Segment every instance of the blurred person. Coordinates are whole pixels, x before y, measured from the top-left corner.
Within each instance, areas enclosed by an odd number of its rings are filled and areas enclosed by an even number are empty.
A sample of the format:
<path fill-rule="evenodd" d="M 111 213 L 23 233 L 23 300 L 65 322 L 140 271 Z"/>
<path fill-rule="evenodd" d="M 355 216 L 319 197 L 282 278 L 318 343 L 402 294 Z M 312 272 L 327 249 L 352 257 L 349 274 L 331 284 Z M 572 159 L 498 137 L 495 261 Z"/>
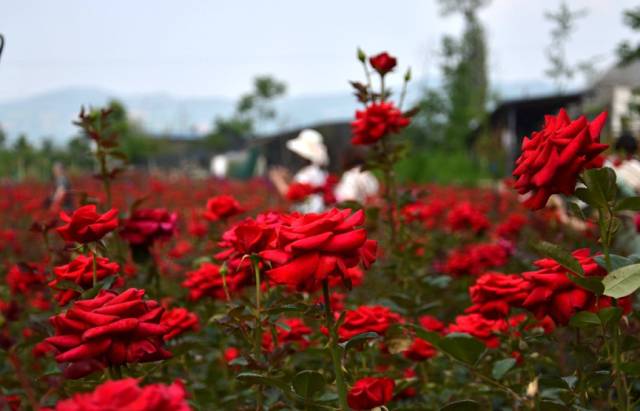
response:
<path fill-rule="evenodd" d="M 72 211 L 74 208 L 74 204 L 70 181 L 67 176 L 64 164 L 57 161 L 53 164 L 52 169 L 54 188 L 53 192 L 47 203 L 48 203 L 48 208 L 53 212 L 57 212 L 61 210 L 68 211 Z"/>
<path fill-rule="evenodd" d="M 305 184 L 315 189 L 323 187 L 327 181 L 328 174 L 325 168 L 328 164 L 328 156 L 327 149 L 323 141 L 323 137 L 318 131 L 310 129 L 303 129 L 296 138 L 287 141 L 286 147 L 290 150 L 305 160 L 308 164 L 294 174 L 292 178 L 287 169 L 281 166 L 275 167 L 269 170 L 269 177 L 272 182 L 280 194 L 284 197 L 288 196 L 289 190 L 293 183 Z M 322 194 L 316 193 L 312 193 L 303 200 L 294 206 L 295 210 L 305 213 L 316 213 L 324 210 L 324 203 Z"/>
<path fill-rule="evenodd" d="M 219 154 L 212 157 L 210 164 L 210 171 L 213 176 L 218 179 L 225 179 L 227 176 L 229 165 L 228 157 L 224 154 Z"/>
<path fill-rule="evenodd" d="M 365 204 L 369 198 L 374 197 L 378 194 L 379 188 L 379 183 L 376 177 L 369 171 L 362 169 L 366 162 L 365 154 L 363 150 L 353 146 L 350 146 L 345 153 L 343 159 L 343 170 L 345 170 L 335 188 L 335 196 L 338 203 L 349 201 L 357 202 L 361 204 Z"/>

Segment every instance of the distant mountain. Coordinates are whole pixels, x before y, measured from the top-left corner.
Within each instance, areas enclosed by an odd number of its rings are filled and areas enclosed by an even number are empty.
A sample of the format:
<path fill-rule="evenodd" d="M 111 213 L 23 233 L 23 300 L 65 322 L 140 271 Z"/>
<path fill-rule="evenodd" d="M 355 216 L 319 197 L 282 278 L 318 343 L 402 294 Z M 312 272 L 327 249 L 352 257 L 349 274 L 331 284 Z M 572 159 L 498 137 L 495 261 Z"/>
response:
<path fill-rule="evenodd" d="M 124 103 L 133 119 L 139 122 L 150 132 L 158 134 L 167 133 L 186 136 L 203 134 L 209 130 L 215 118 L 229 116 L 233 112 L 235 103 L 233 99 L 219 97 L 197 98 L 179 98 L 164 94 L 130 95 L 119 96 L 107 90 L 84 87 L 62 89 L 21 99 L 0 102 L 0 125 L 11 139 L 24 133 L 35 143 L 47 138 L 57 143 L 63 143 L 76 133 L 76 128 L 72 123 L 77 116 L 81 106 L 103 106 L 112 98 L 116 98 Z M 326 121 L 344 120 L 349 118 L 358 106 L 349 92 L 342 93 L 287 97 L 278 102 L 276 106 L 280 117 L 277 123 L 260 132 L 270 132 L 277 129 L 298 127 Z M 511 98 L 548 93 L 553 91 L 549 84 L 538 81 L 524 81 L 522 82 L 500 83 L 495 88 L 501 98 Z M 407 102 L 415 101 L 426 82 L 417 82 L 410 89 Z"/>

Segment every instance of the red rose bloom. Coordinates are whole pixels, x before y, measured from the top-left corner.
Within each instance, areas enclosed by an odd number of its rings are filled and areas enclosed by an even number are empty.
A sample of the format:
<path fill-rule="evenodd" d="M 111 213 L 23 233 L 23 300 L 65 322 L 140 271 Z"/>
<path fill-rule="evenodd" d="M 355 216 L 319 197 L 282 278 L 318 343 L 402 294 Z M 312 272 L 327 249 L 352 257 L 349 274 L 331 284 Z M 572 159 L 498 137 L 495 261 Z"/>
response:
<path fill-rule="evenodd" d="M 466 310 L 467 313 L 479 313 L 488 318 L 503 318 L 507 316 L 512 307 L 521 307 L 523 302 L 528 295 L 529 284 L 522 276 L 511 274 L 509 275 L 495 272 L 491 272 L 483 275 L 477 279 L 475 284 L 469 288 L 469 292 L 473 305 Z"/>
<path fill-rule="evenodd" d="M 573 194 L 578 176 L 585 169 L 599 166 L 593 161 L 609 146 L 600 142 L 600 133 L 608 114 L 604 111 L 589 123 L 584 115 L 572 121 L 568 116 L 565 110 L 561 109 L 557 116 L 546 115 L 543 130 L 532 133 L 531 137 L 525 137 L 522 143 L 522 154 L 516 161 L 516 167 L 512 175 L 517 179 L 514 188 L 521 194 L 529 194 L 529 198 L 525 201 L 524 206 L 535 210 L 544 207 L 551 194 L 560 193 L 567 195 Z"/>
<path fill-rule="evenodd" d="M 187 272 L 186 276 L 186 280 L 182 282 L 182 286 L 189 289 L 189 299 L 195 301 L 200 300 L 203 296 L 207 296 L 222 300 L 226 298 L 224 287 L 224 281 L 220 272 L 220 266 L 206 262 L 201 264 L 197 270 Z M 225 279 L 229 294 L 237 292 L 250 282 L 250 278 L 245 271 L 227 272 Z"/>
<path fill-rule="evenodd" d="M 371 65 L 380 75 L 384 75 L 392 70 L 396 66 L 397 62 L 396 58 L 392 57 L 387 52 L 383 52 L 379 54 L 371 57 L 370 56 L 369 61 Z"/>
<path fill-rule="evenodd" d="M 437 351 L 433 345 L 427 341 L 416 337 L 408 349 L 404 351 L 403 355 L 407 358 L 416 361 L 422 361 L 431 358 L 437 354 Z M 443 323 L 433 316 L 426 315 L 419 318 L 419 325 L 426 330 L 436 332 L 440 332 L 444 331 L 445 327 Z"/>
<path fill-rule="evenodd" d="M 285 325 L 287 329 L 281 327 L 276 324 L 277 341 L 278 345 L 287 344 L 295 344 L 299 349 L 304 350 L 309 346 L 309 341 L 305 337 L 311 334 L 312 332 L 311 328 L 306 325 L 303 320 L 296 318 L 287 318 L 278 322 Z M 271 352 L 274 350 L 273 338 L 271 332 L 266 332 L 262 334 L 262 347 L 264 351 Z"/>
<path fill-rule="evenodd" d="M 528 294 L 522 304 L 527 309 L 534 313 L 539 320 L 547 315 L 558 324 L 563 325 L 567 324 L 572 316 L 579 311 L 597 311 L 601 308 L 611 306 L 611 298 L 604 296 L 597 297 L 591 292 L 578 286 L 570 280 L 568 271 L 554 260 L 546 258 L 533 263 L 540 269 L 536 271 L 526 272 L 521 275 L 529 282 Z M 606 270 L 598 265 L 591 257 L 589 249 L 579 249 L 572 253 L 582 267 L 586 277 L 596 276 L 601 277 L 606 276 Z M 630 309 L 630 299 L 626 297 L 617 301 L 627 313 Z"/>
<path fill-rule="evenodd" d="M 373 240 L 368 240 L 366 230 L 360 227 L 364 222 L 364 214 L 362 210 L 352 213 L 350 209 L 341 210 L 333 209 L 325 213 L 283 216 L 283 221 L 279 228 L 278 244 L 280 248 L 266 259 L 277 257 L 276 267 L 267 271 L 266 275 L 273 283 L 285 285 L 298 290 L 314 291 L 319 288 L 323 280 L 335 277 L 342 279 L 349 276 L 348 270 L 361 264 L 367 269 L 375 259 L 377 243 Z"/>
<path fill-rule="evenodd" d="M 509 328 L 509 324 L 503 319 L 489 319 L 477 313 L 457 316 L 454 323 L 449 325 L 448 330 L 451 333 L 466 333 L 484 342 L 488 348 L 496 348 L 500 345 L 499 334 L 504 334 Z"/>
<path fill-rule="evenodd" d="M 393 391 L 395 387 L 395 383 L 392 379 L 384 377 L 384 378 L 367 377 L 356 381 L 348 393 L 347 398 L 348 406 L 356 410 L 368 410 L 387 404 L 393 397 Z"/>
<path fill-rule="evenodd" d="M 166 341 L 172 339 L 186 332 L 190 331 L 197 332 L 200 328 L 198 316 L 194 313 L 187 310 L 187 309 L 180 307 L 166 310 L 161 317 L 160 324 L 165 326 L 168 331 L 162 338 Z"/>
<path fill-rule="evenodd" d="M 56 286 L 62 281 L 68 281 L 74 283 L 83 289 L 87 290 L 93 287 L 93 256 L 88 256 L 80 255 L 75 259 L 67 264 L 55 267 L 53 272 L 56 278 L 47 284 L 52 288 L 58 291 L 54 297 L 60 305 L 65 305 L 73 299 L 78 297 L 80 293 L 71 289 L 61 289 Z M 96 277 L 98 281 L 110 276 L 117 275 L 120 268 L 118 263 L 109 261 L 107 258 L 100 257 L 96 257 Z M 114 281 L 114 286 L 121 286 L 124 282 L 120 279 L 117 285 Z"/>
<path fill-rule="evenodd" d="M 75 210 L 70 217 L 64 212 L 60 212 L 60 218 L 68 224 L 55 229 L 66 242 L 76 242 L 84 244 L 91 242 L 98 241 L 108 233 L 116 229 L 118 225 L 117 210 L 112 209 L 103 214 L 98 214 L 95 205 L 86 205 Z"/>
<path fill-rule="evenodd" d="M 512 239 L 517 237 L 527 222 L 527 218 L 523 215 L 514 213 L 510 215 L 501 223 L 497 226 L 495 230 L 495 234 L 499 237 L 507 239 Z"/>
<path fill-rule="evenodd" d="M 470 203 L 468 202 L 461 202 L 451 209 L 447 215 L 446 222 L 447 226 L 450 230 L 455 232 L 460 231 L 470 230 L 476 233 L 480 233 L 490 227 L 490 222 L 484 213 Z"/>
<path fill-rule="evenodd" d="M 479 275 L 491 268 L 501 267 L 507 263 L 509 259 L 509 251 L 502 244 L 472 244 L 457 250 L 453 250 L 442 268 L 443 271 L 453 276 L 472 275 Z"/>
<path fill-rule="evenodd" d="M 165 240 L 171 238 L 177 230 L 177 213 L 171 213 L 161 207 L 154 209 L 142 209 L 134 211 L 130 218 L 125 222 L 124 227 L 120 233 L 121 237 L 134 246 L 149 246 L 157 240 Z"/>
<path fill-rule="evenodd" d="M 351 124 L 352 132 L 353 136 L 351 142 L 355 145 L 366 145 L 373 144 L 387 135 L 397 133 L 403 128 L 410 124 L 410 119 L 406 117 L 390 102 L 381 102 L 379 103 L 372 103 L 363 110 L 356 111 L 356 118 Z"/>
<path fill-rule="evenodd" d="M 228 364 L 235 359 L 239 357 L 241 353 L 240 352 L 236 347 L 230 347 L 226 349 L 225 348 L 223 355 L 226 364 Z"/>
<path fill-rule="evenodd" d="M 163 348 L 162 338 L 168 331 L 166 326 L 160 324 L 160 319 L 164 310 L 155 300 L 143 300 L 144 290 L 131 288 L 119 294 L 103 290 L 95 298 L 75 301 L 66 312 L 52 317 L 50 320 L 57 334 L 44 340 L 60 350 L 55 360 L 61 363 L 80 363 L 84 361 L 95 360 L 103 366 L 120 365 L 127 363 L 155 361 L 169 358 L 171 354 Z"/>
<path fill-rule="evenodd" d="M 235 198 L 229 195 L 220 195 L 211 198 L 207 201 L 206 210 L 203 215 L 206 219 L 213 222 L 226 219 L 245 211 L 243 209 Z"/>
<path fill-rule="evenodd" d="M 152 384 L 144 387 L 140 387 L 137 379 L 130 378 L 119 380 L 110 380 L 96 387 L 93 392 L 85 393 L 76 393 L 69 399 L 59 401 L 51 411 L 89 411 L 112 410 L 153 411 L 190 411 L 191 409 L 187 401 L 187 394 L 182 383 L 177 381 L 170 385 L 160 384 Z"/>
<path fill-rule="evenodd" d="M 445 331 L 445 325 L 441 321 L 434 317 L 430 315 L 424 315 L 419 318 L 419 323 L 421 327 L 429 331 L 440 332 Z"/>
<path fill-rule="evenodd" d="M 285 198 L 289 201 L 294 202 L 300 202 L 306 199 L 310 195 L 314 193 L 315 189 L 311 184 L 294 182 L 289 185 Z"/>
<path fill-rule="evenodd" d="M 392 312 L 389 308 L 382 306 L 361 306 L 356 309 L 346 311 L 345 317 L 343 322 L 339 328 L 338 333 L 340 341 L 346 341 L 357 335 L 368 332 L 375 332 L 383 337 L 391 325 L 403 322 L 401 315 Z"/>
<path fill-rule="evenodd" d="M 19 263 L 11 266 L 8 272 L 5 280 L 7 285 L 8 285 L 12 295 L 30 295 L 37 289 L 42 287 L 46 282 L 46 279 L 43 265 L 36 263 Z"/>

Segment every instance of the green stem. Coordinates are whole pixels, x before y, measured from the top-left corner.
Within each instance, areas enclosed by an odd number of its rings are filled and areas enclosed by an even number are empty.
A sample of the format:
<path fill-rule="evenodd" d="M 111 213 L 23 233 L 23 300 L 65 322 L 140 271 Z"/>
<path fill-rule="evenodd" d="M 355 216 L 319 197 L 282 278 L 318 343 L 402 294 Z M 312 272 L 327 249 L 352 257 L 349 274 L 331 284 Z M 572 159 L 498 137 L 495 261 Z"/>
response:
<path fill-rule="evenodd" d="M 253 254 L 250 258 L 252 263 L 252 267 L 255 275 L 255 310 L 254 347 L 254 354 L 257 361 L 261 357 L 262 342 L 262 330 L 261 307 L 261 285 L 259 261 L 259 257 Z M 263 399 L 262 386 L 258 384 L 256 398 L 256 411 L 259 411 L 263 409 Z"/>
<path fill-rule="evenodd" d="M 323 295 L 324 299 L 326 327 L 330 334 L 329 347 L 332 359 L 336 382 L 340 410 L 345 411 L 350 410 L 347 401 L 347 389 L 344 377 L 338 343 L 338 337 L 336 328 L 334 326 L 334 320 L 333 313 L 331 308 L 329 290 L 328 280 L 324 279 L 323 282 Z"/>
<path fill-rule="evenodd" d="M 92 259 L 93 279 L 93 286 L 94 288 L 97 284 L 97 263 L 95 251 L 92 251 Z"/>

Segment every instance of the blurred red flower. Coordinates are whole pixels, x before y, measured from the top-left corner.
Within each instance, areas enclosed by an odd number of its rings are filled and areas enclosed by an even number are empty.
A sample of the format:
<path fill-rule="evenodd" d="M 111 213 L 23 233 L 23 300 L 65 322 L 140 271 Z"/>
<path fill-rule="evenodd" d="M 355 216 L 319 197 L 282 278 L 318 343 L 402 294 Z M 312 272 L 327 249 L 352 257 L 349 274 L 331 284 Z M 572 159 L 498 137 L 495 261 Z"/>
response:
<path fill-rule="evenodd" d="M 382 102 L 378 103 L 372 103 L 363 110 L 356 111 L 356 118 L 351 124 L 352 132 L 353 136 L 351 142 L 355 145 L 366 145 L 373 144 L 382 138 L 390 134 L 397 133 L 403 128 L 410 124 L 410 118 L 404 117 L 400 110 L 394 106 L 392 102 Z"/>
<path fill-rule="evenodd" d="M 60 218 L 68 224 L 55 229 L 66 242 L 76 242 L 84 244 L 100 240 L 104 236 L 118 227 L 117 209 L 112 209 L 102 215 L 98 213 L 95 205 L 86 205 L 75 210 L 70 217 L 64 212 L 60 212 Z"/>
<path fill-rule="evenodd" d="M 365 377 L 355 382 L 349 391 L 347 396 L 348 406 L 356 410 L 368 410 L 385 405 L 393 398 L 393 391 L 395 387 L 394 379 L 384 377 L 382 378 L 370 377 Z"/>

